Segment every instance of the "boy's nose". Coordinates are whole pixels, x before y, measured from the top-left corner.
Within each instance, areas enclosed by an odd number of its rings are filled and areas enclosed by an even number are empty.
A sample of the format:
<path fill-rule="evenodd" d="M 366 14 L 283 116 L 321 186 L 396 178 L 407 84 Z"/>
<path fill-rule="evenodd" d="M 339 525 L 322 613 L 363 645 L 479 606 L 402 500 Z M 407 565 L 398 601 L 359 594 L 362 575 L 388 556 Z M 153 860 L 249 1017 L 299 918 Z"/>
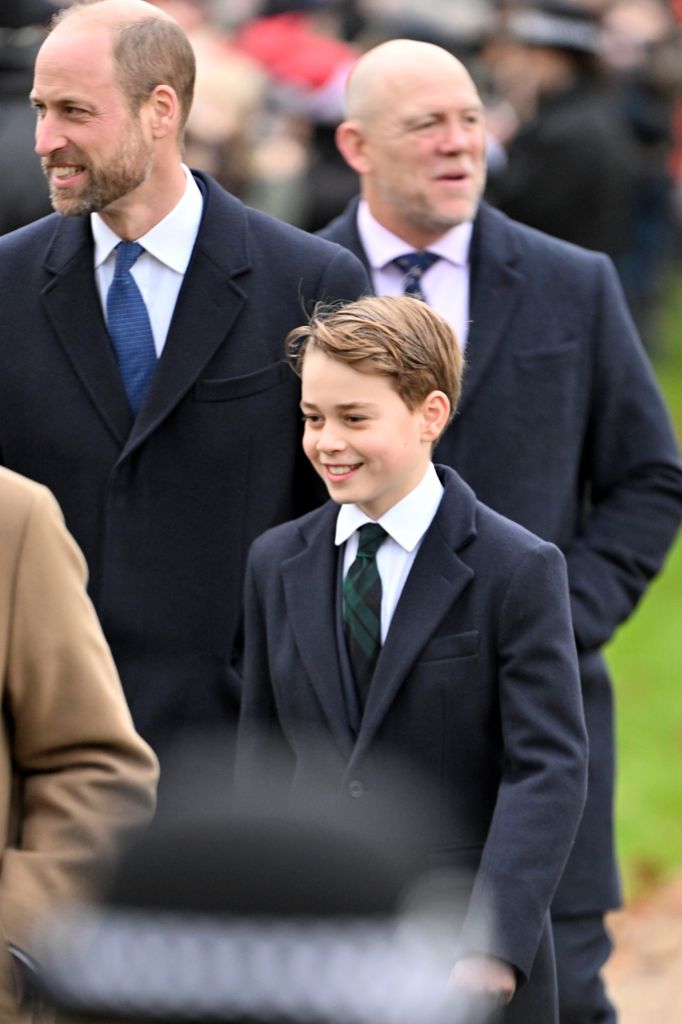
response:
<path fill-rule="evenodd" d="M 345 447 L 345 442 L 338 432 L 329 426 L 325 426 L 318 437 L 317 444 L 318 451 L 323 452 L 337 452 L 341 450 Z"/>

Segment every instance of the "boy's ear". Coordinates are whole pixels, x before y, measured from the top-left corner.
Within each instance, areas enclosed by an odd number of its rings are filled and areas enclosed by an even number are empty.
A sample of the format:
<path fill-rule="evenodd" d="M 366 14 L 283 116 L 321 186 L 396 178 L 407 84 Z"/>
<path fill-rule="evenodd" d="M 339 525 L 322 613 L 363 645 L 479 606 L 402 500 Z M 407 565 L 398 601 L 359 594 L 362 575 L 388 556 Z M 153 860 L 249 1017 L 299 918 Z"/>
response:
<path fill-rule="evenodd" d="M 445 428 L 450 414 L 450 402 L 446 394 L 439 390 L 433 390 L 424 400 L 421 407 L 422 427 L 422 440 L 432 444 L 436 441 Z"/>

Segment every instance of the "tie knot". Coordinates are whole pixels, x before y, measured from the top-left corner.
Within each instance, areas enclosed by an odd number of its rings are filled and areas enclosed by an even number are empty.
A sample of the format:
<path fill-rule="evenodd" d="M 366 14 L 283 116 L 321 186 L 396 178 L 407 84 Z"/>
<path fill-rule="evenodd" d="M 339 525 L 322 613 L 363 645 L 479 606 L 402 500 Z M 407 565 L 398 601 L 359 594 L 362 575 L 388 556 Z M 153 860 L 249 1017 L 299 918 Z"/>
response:
<path fill-rule="evenodd" d="M 131 242 L 121 241 L 116 247 L 116 261 L 114 275 L 119 276 L 129 270 L 144 250 L 142 246 L 137 242 Z"/>
<path fill-rule="evenodd" d="M 368 523 L 360 527 L 358 533 L 358 546 L 357 557 L 373 558 L 388 534 L 385 529 L 377 523 Z"/>
<path fill-rule="evenodd" d="M 427 251 L 421 251 L 417 252 L 410 252 L 395 258 L 393 262 L 406 274 L 416 281 L 420 278 L 425 271 L 434 263 L 440 259 L 440 255 Z"/>

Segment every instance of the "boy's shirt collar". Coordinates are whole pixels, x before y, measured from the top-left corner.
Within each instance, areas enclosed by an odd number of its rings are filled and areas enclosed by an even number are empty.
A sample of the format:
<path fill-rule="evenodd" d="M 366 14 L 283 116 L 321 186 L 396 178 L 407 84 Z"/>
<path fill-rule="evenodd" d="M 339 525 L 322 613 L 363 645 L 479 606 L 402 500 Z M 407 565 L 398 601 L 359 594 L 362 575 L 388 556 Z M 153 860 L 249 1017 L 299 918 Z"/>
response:
<path fill-rule="evenodd" d="M 402 499 L 389 509 L 377 522 L 385 529 L 389 536 L 407 552 L 413 551 L 420 541 L 434 518 L 443 494 L 443 486 L 436 472 L 434 465 L 430 462 L 425 474 L 419 484 Z M 345 504 L 340 507 L 336 523 L 335 542 L 337 546 L 346 542 L 353 533 L 363 525 L 374 521 L 355 504 Z"/>

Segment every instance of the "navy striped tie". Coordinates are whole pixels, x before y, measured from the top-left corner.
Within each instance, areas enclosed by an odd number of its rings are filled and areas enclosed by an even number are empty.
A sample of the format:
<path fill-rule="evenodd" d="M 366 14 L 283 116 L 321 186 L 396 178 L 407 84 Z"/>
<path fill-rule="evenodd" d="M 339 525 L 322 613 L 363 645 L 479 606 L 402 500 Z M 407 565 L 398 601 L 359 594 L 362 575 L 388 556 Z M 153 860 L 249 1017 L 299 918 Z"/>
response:
<path fill-rule="evenodd" d="M 421 277 L 430 266 L 441 258 L 437 254 L 427 251 L 421 251 L 407 253 L 392 260 L 404 272 L 403 293 L 425 301 L 425 298 L 421 290 Z"/>
<path fill-rule="evenodd" d="M 359 528 L 359 542 L 357 554 L 345 577 L 343 587 L 343 615 L 348 651 L 361 704 L 364 706 L 381 646 L 381 608 L 382 588 L 376 562 L 376 553 L 388 534 L 378 523 L 368 523 Z"/>
<path fill-rule="evenodd" d="M 136 416 L 145 396 L 157 362 L 152 332 L 146 305 L 135 281 L 129 270 L 144 250 L 139 243 L 122 241 L 116 247 L 116 260 L 114 276 L 107 295 L 107 320 L 108 332 L 114 348 L 124 386 L 132 412 Z"/>

